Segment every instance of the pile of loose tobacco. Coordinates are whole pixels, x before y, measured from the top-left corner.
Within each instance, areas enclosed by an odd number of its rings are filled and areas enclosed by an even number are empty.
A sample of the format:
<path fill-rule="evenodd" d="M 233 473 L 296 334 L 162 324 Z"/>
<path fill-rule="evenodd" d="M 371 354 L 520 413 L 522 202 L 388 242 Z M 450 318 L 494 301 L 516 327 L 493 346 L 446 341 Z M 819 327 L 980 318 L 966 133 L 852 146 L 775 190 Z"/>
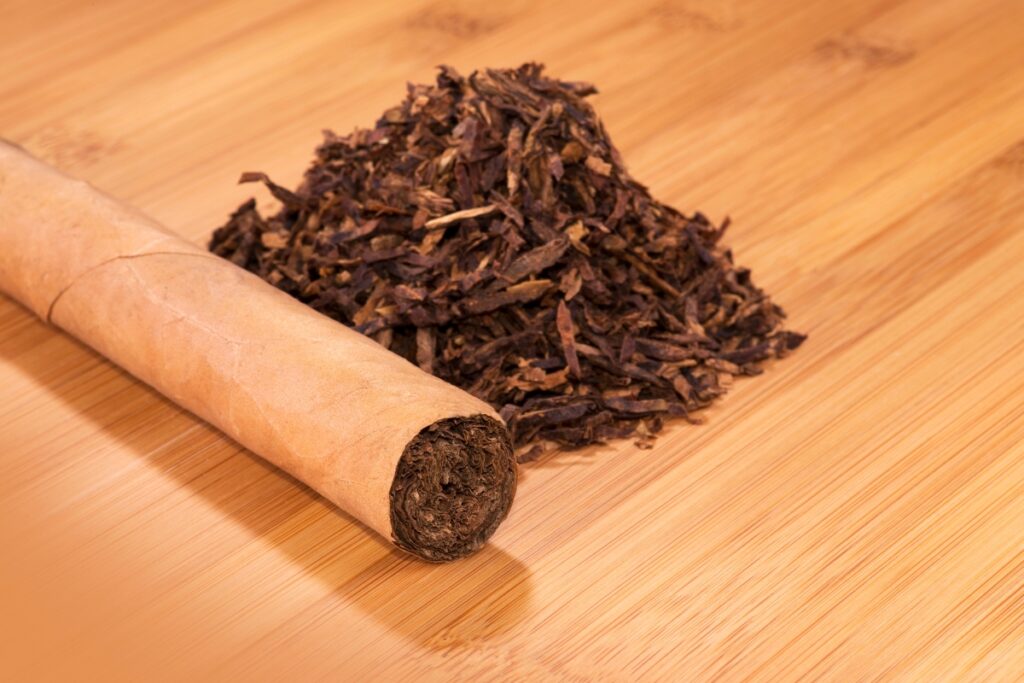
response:
<path fill-rule="evenodd" d="M 589 84 L 558 81 L 544 76 L 540 64 L 526 64 L 517 69 L 475 72 L 467 78 L 442 66 L 436 86 L 411 85 L 404 103 L 385 112 L 374 128 L 339 137 L 329 131 L 301 185 L 294 193 L 259 174 L 245 174 L 242 181 L 263 180 L 283 206 L 275 216 L 262 217 L 250 199 L 213 236 L 210 248 L 321 312 L 360 331 L 431 372 L 494 405 L 508 422 L 515 444 L 531 458 L 545 441 L 574 446 L 631 436 L 645 446 L 661 428 L 664 416 L 687 416 L 725 392 L 733 376 L 759 374 L 759 362 L 796 348 L 805 337 L 783 329 L 784 312 L 751 282 L 749 270 L 733 266 L 731 253 L 718 245 L 727 222 L 717 227 L 699 213 L 689 217 L 652 199 L 645 187 L 632 179 L 586 97 L 597 91 Z"/>

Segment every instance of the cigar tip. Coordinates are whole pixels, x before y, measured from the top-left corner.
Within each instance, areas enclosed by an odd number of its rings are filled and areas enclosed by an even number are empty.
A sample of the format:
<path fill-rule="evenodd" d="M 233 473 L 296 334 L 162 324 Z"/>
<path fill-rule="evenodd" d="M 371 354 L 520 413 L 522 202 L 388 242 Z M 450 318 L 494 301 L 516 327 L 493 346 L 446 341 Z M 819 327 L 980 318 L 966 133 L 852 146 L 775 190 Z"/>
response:
<path fill-rule="evenodd" d="M 500 421 L 485 415 L 442 419 L 422 430 L 407 446 L 399 462 L 390 493 L 392 528 L 395 542 L 400 547 L 428 561 L 443 562 L 463 557 L 482 547 L 508 514 L 516 490 L 516 465 L 508 431 Z"/>

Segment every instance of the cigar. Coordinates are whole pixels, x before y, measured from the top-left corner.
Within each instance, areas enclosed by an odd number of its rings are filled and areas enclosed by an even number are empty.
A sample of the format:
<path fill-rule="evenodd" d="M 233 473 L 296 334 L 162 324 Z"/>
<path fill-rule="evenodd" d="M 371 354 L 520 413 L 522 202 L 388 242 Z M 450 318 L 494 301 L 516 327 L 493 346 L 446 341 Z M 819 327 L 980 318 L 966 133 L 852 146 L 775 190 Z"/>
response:
<path fill-rule="evenodd" d="M 280 467 L 398 546 L 427 561 L 451 561 L 482 547 L 508 513 L 516 489 L 516 467 L 508 431 L 489 405 L 425 372 L 366 337 L 318 313 L 241 268 L 178 237 L 142 213 L 41 162 L 17 146 L 0 140 L 0 288 L 44 320 L 72 335 L 263 458 Z"/>

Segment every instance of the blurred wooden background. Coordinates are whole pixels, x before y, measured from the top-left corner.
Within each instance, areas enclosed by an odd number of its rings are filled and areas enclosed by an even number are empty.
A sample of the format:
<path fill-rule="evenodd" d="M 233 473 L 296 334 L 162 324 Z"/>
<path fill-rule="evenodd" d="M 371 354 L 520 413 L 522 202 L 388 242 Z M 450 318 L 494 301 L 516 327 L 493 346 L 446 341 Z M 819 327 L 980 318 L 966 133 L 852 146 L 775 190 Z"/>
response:
<path fill-rule="evenodd" d="M 637 680 L 825 678 L 1013 680 L 1024 674 L 1024 4 L 1017 0 L 829 0 L 425 1 L 135 0 L 5 0 L 0 21 L 0 133 L 200 241 L 255 189 L 234 184 L 241 170 L 264 170 L 286 185 L 298 180 L 325 126 L 345 133 L 403 98 L 405 82 L 432 80 L 434 65 L 448 62 L 461 70 L 542 60 L 556 76 L 598 84 L 597 106 L 636 177 L 677 207 L 735 220 L 726 241 L 811 338 L 798 353 L 757 380 L 740 382 L 699 427 L 673 426 L 650 452 L 624 444 L 546 458 L 525 468 L 515 510 L 488 548 L 451 566 L 428 566 L 399 555 L 321 499 L 4 298 L 0 308 L 0 675 L 149 680 L 177 678 L 489 679 Z"/>

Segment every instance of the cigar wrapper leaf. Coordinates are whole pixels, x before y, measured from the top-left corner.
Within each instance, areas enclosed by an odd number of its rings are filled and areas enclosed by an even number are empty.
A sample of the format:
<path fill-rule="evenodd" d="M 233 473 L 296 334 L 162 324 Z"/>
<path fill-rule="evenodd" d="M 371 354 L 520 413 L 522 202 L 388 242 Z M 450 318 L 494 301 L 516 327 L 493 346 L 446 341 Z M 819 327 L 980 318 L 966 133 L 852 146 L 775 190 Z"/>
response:
<path fill-rule="evenodd" d="M 478 549 L 507 515 L 516 487 L 515 463 L 508 434 L 498 415 L 485 403 L 423 371 L 364 336 L 316 312 L 244 270 L 172 234 L 147 216 L 40 162 L 15 145 L 0 141 L 0 289 L 48 322 L 80 340 L 260 456 L 296 477 L 398 546 L 428 561 L 447 561 Z"/>

